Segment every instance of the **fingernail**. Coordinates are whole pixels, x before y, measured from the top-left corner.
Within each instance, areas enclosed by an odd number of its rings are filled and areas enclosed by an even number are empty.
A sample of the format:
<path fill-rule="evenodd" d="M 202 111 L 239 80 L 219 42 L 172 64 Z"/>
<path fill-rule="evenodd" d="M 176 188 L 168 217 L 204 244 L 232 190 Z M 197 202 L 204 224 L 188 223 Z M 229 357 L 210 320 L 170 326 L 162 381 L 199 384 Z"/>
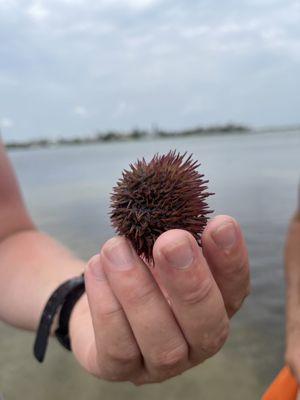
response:
<path fill-rule="evenodd" d="M 227 253 L 235 246 L 237 239 L 237 232 L 236 227 L 233 222 L 225 222 L 222 224 L 212 232 L 212 237 L 214 241 L 219 248 Z"/>
<path fill-rule="evenodd" d="M 132 248 L 129 244 L 124 238 L 120 237 L 116 237 L 109 240 L 106 244 L 103 250 L 105 256 L 110 262 L 110 266 L 112 269 L 127 270 L 132 268 L 134 264 L 134 256 Z"/>
<path fill-rule="evenodd" d="M 98 280 L 105 280 L 106 278 L 101 265 L 100 260 L 100 255 L 98 254 L 94 256 L 89 260 L 89 261 L 86 268 L 89 269 L 97 281 Z"/>
<path fill-rule="evenodd" d="M 162 252 L 166 260 L 170 265 L 172 267 L 182 269 L 188 268 L 192 263 L 194 259 L 194 255 L 190 240 L 186 239 L 179 242 L 170 244 L 162 249 Z"/>

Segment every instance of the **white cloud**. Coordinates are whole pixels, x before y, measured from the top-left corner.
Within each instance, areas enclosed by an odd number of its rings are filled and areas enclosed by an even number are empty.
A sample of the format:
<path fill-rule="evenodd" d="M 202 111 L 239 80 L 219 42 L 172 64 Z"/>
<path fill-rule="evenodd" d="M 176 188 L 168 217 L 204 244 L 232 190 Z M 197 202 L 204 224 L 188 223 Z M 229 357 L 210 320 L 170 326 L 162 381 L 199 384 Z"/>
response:
<path fill-rule="evenodd" d="M 4 118 L 0 118 L 0 128 L 11 128 L 15 125 L 14 124 L 13 120 L 7 117 L 2 117 Z"/>
<path fill-rule="evenodd" d="M 50 13 L 48 9 L 40 2 L 35 2 L 27 9 L 27 13 L 29 16 L 31 18 L 37 22 L 41 22 L 45 20 L 49 15 Z"/>
<path fill-rule="evenodd" d="M 158 3 L 159 3 L 160 0 L 103 0 L 103 4 L 107 5 L 108 6 L 112 5 L 113 6 L 117 5 L 122 7 L 123 6 L 131 8 L 137 10 L 142 10 L 150 8 Z"/>
<path fill-rule="evenodd" d="M 88 113 L 87 109 L 84 106 L 80 105 L 76 105 L 78 106 L 75 106 L 74 111 L 75 114 L 83 118 L 84 118 L 88 117 Z"/>

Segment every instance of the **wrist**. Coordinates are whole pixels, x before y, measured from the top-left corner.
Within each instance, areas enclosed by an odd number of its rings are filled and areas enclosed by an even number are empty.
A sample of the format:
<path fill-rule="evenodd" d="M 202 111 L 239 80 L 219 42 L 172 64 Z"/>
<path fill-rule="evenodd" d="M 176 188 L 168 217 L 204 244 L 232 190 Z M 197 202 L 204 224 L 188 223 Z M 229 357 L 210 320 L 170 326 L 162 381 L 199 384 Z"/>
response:
<path fill-rule="evenodd" d="M 75 342 L 77 335 L 78 337 L 78 332 L 85 328 L 85 322 L 87 317 L 90 313 L 87 297 L 86 293 L 84 293 L 76 303 L 72 311 L 69 322 L 69 332 L 71 343 Z"/>

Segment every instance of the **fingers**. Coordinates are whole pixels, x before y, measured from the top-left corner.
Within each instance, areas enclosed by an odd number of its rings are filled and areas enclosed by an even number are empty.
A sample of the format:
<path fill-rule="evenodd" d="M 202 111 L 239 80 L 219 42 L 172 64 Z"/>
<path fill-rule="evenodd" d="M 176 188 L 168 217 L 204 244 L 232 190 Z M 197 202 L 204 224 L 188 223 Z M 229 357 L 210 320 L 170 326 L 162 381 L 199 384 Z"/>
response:
<path fill-rule="evenodd" d="M 247 249 L 246 244 L 241 229 L 238 224 L 233 218 L 221 214 L 209 222 L 202 236 L 203 253 L 208 263 L 217 284 L 222 294 L 229 318 L 239 309 L 245 297 L 249 294 L 250 288 L 249 265 Z"/>
<path fill-rule="evenodd" d="M 159 289 L 148 268 L 136 254 L 127 240 L 122 237 L 110 239 L 104 246 L 101 253 L 101 263 L 111 287 L 126 315 L 143 356 L 146 368 L 149 372 L 148 379 L 158 381 L 177 374 L 187 368 L 188 358 L 188 348 L 185 340 L 171 310 L 168 303 Z"/>
<path fill-rule="evenodd" d="M 92 258 L 88 264 L 85 274 L 86 287 L 95 335 L 95 340 L 96 350 L 93 354 L 94 358 L 91 362 L 94 366 L 94 373 L 105 379 L 112 380 L 127 380 L 133 376 L 138 374 L 142 368 L 142 361 L 140 352 L 132 331 L 124 312 L 119 302 L 112 291 L 102 268 L 100 260 L 100 254 Z"/>
<path fill-rule="evenodd" d="M 122 237 L 113 238 L 104 245 L 99 256 L 94 257 L 90 262 L 85 274 L 87 292 L 95 335 L 94 343 L 97 350 L 94 362 L 99 370 L 95 373 L 109 380 L 128 380 L 138 383 L 158 382 L 180 373 L 217 352 L 226 340 L 229 329 L 229 318 L 240 306 L 249 289 L 249 266 L 246 246 L 240 229 L 237 223 L 229 217 L 219 216 L 209 223 L 203 235 L 203 252 L 194 239 L 187 231 L 173 230 L 163 233 L 156 242 L 153 251 L 155 263 L 155 276 L 162 288 L 161 290 L 149 269 L 137 255 L 128 241 Z M 163 294 L 162 290 L 166 291 L 167 297 Z"/>
<path fill-rule="evenodd" d="M 163 233 L 156 241 L 153 252 L 155 264 L 155 268 L 159 271 L 159 279 L 167 290 L 175 316 L 190 347 L 190 358 L 193 363 L 198 363 L 211 356 L 217 352 L 224 343 L 228 335 L 229 325 L 228 319 L 221 294 L 212 275 L 200 248 L 191 234 L 185 231 L 176 229 Z"/>

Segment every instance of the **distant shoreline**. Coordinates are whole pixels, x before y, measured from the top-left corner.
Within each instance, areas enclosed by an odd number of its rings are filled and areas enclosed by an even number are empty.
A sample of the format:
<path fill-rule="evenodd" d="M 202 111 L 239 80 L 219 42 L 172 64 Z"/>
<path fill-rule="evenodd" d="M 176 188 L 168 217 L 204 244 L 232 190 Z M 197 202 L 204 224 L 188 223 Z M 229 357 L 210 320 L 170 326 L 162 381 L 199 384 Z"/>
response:
<path fill-rule="evenodd" d="M 157 128 L 151 131 L 140 129 L 134 129 L 129 132 L 111 131 L 104 133 L 99 133 L 92 136 L 67 138 L 62 138 L 54 140 L 48 139 L 41 139 L 25 141 L 15 141 L 7 142 L 5 145 L 7 149 L 22 149 L 43 148 L 69 146 L 75 146 L 87 144 L 93 144 L 115 142 L 121 142 L 136 141 L 145 139 L 185 137 L 198 137 L 216 134 L 226 135 L 229 134 L 261 133 L 266 132 L 275 132 L 282 131 L 284 132 L 300 130 L 300 126 L 282 127 L 274 127 L 254 129 L 244 125 L 232 124 L 227 124 L 223 125 L 217 125 L 205 127 L 198 127 L 175 131 L 170 131 Z"/>

